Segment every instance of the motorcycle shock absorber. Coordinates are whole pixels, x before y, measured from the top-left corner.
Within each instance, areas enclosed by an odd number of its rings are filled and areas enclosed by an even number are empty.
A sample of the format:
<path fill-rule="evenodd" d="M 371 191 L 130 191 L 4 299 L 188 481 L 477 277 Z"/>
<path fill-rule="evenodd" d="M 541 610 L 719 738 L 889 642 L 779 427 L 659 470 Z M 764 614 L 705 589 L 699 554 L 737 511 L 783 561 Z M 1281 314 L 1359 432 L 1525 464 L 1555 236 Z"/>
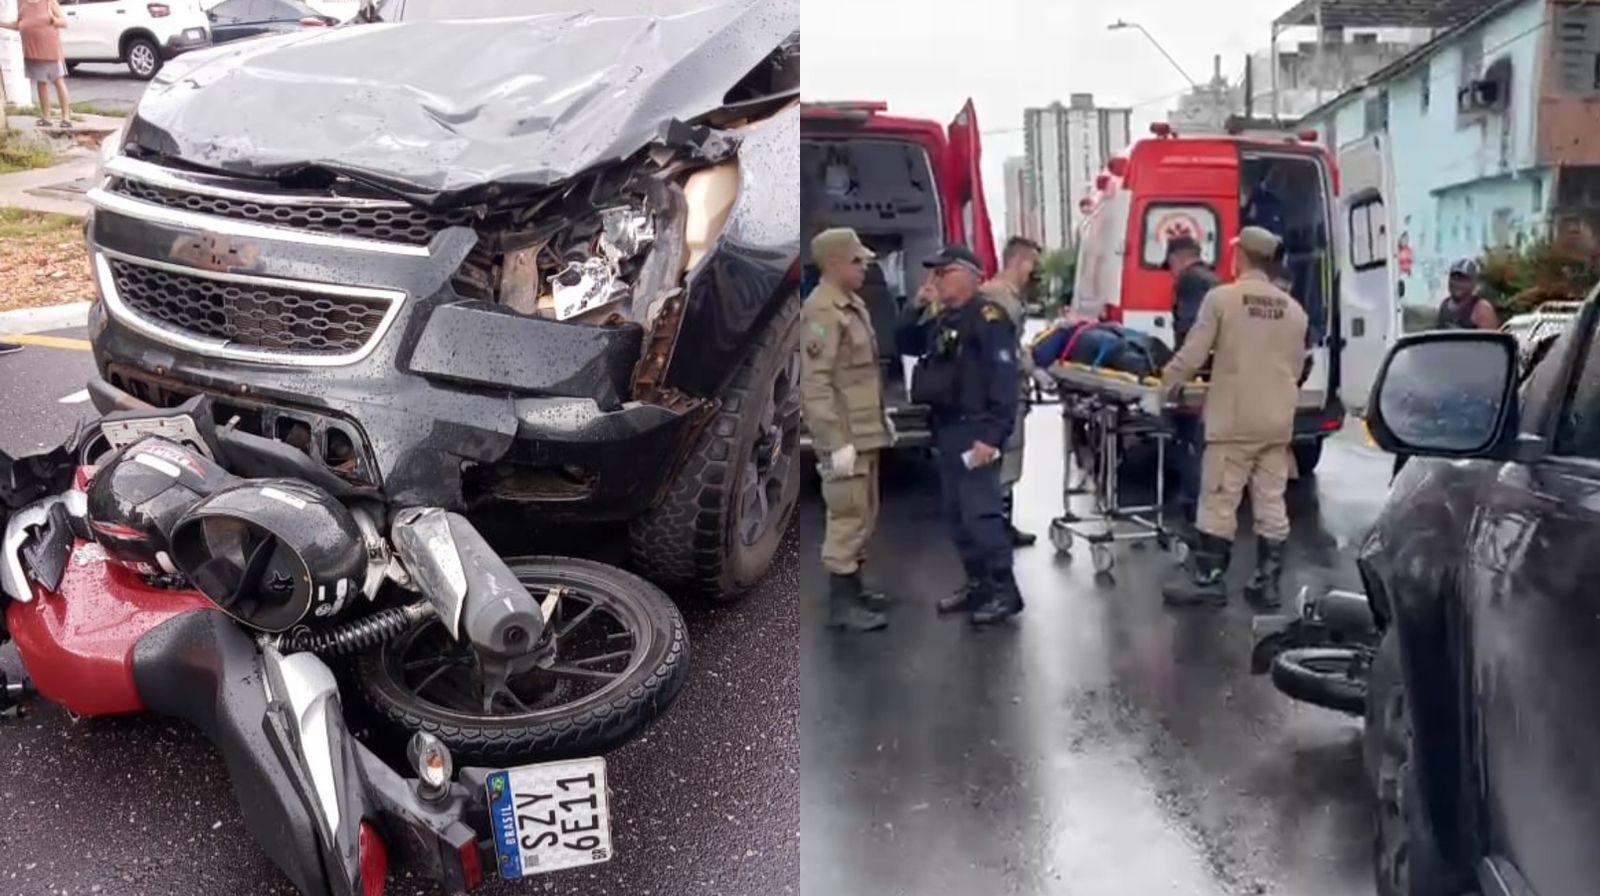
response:
<path fill-rule="evenodd" d="M 328 657 L 348 655 L 391 639 L 413 624 L 422 621 L 435 613 L 432 605 L 425 600 L 388 609 L 321 631 L 314 631 L 304 628 L 297 629 L 284 639 L 283 646 L 286 651 L 307 651 Z"/>

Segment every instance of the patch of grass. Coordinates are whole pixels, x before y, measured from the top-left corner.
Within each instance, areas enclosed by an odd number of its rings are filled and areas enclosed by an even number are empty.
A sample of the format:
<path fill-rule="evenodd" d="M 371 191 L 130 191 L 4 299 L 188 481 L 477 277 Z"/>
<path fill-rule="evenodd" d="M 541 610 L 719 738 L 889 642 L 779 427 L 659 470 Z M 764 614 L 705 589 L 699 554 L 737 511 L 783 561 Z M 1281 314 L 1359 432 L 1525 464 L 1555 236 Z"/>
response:
<path fill-rule="evenodd" d="M 68 238 L 76 236 L 83 226 L 83 220 L 67 215 L 40 213 L 14 207 L 0 207 L 0 240 L 11 239 L 43 238 L 53 236 Z"/>
<path fill-rule="evenodd" d="M 0 174 L 49 167 L 55 163 L 55 155 L 50 145 L 42 140 L 24 135 L 18 131 L 0 132 Z"/>
<path fill-rule="evenodd" d="M 101 116 L 123 118 L 128 116 L 131 110 L 123 108 L 97 105 L 92 103 L 72 103 L 72 109 L 74 116 L 83 115 L 97 115 Z M 34 118 L 39 115 L 39 107 L 35 105 L 10 107 L 7 114 Z M 52 120 L 59 115 L 59 110 L 52 108 Z"/>

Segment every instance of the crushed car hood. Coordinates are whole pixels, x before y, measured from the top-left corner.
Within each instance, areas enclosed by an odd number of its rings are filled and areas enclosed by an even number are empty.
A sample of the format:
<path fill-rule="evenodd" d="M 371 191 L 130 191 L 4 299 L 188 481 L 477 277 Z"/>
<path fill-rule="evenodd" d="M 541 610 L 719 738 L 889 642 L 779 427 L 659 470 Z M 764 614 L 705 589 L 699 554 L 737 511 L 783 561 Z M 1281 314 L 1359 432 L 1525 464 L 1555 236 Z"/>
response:
<path fill-rule="evenodd" d="M 170 64 L 146 92 L 129 127 L 128 144 L 207 169 L 246 176 L 274 176 L 313 166 L 385 186 L 426 205 L 493 185 L 547 186 L 689 130 L 675 126 L 721 108 L 728 91 L 799 28 L 797 0 L 618 0 L 559 6 L 563 11 L 511 18 L 359 24 L 219 47 Z"/>

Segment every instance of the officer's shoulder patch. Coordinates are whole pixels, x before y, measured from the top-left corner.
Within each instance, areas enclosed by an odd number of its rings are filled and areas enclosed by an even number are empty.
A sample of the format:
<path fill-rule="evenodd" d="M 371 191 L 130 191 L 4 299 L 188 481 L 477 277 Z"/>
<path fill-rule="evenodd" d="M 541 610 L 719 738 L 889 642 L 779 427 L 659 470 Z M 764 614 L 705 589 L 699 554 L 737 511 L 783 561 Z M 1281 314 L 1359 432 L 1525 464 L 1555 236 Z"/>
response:
<path fill-rule="evenodd" d="M 982 313 L 985 320 L 991 322 L 998 322 L 1007 319 L 1004 311 L 999 306 L 992 303 L 986 303 L 983 308 Z"/>

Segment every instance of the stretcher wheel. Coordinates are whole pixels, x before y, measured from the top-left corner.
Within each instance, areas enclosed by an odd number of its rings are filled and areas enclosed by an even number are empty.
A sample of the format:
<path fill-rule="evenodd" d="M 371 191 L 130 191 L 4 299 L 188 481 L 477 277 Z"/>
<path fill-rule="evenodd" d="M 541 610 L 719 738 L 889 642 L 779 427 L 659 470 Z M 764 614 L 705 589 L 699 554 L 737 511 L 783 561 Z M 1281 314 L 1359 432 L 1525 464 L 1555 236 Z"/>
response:
<path fill-rule="evenodd" d="M 1069 555 L 1073 544 L 1073 535 L 1065 520 L 1060 518 L 1051 521 L 1049 535 L 1050 541 L 1059 555 Z"/>
<path fill-rule="evenodd" d="M 1115 567 L 1115 557 L 1108 545 L 1096 544 L 1091 547 L 1091 559 L 1095 573 L 1104 574 L 1108 573 Z"/>

